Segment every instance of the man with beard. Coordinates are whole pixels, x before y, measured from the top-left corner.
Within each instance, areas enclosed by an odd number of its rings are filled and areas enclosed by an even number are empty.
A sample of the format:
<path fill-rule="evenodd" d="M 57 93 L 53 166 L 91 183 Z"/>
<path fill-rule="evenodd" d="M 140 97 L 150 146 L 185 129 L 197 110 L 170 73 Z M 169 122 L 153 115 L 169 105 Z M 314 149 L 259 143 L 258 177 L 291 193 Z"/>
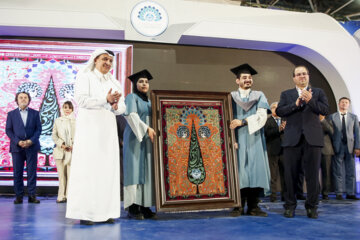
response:
<path fill-rule="evenodd" d="M 258 73 L 249 65 L 243 64 L 230 70 L 236 75 L 236 83 L 239 87 L 237 91 L 231 92 L 234 118 L 230 124 L 230 128 L 235 130 L 239 175 L 242 204 L 242 209 L 236 208 L 232 211 L 233 215 L 240 214 L 244 214 L 244 206 L 247 201 L 247 214 L 253 216 L 259 216 L 266 217 L 267 213 L 261 210 L 258 205 L 259 201 L 259 197 L 261 193 L 267 193 L 270 189 L 269 183 L 270 181 L 270 172 L 268 163 L 268 159 L 264 134 L 264 128 L 267 118 L 267 111 L 269 107 L 266 97 L 261 91 L 255 91 L 251 89 L 253 82 L 252 76 Z"/>

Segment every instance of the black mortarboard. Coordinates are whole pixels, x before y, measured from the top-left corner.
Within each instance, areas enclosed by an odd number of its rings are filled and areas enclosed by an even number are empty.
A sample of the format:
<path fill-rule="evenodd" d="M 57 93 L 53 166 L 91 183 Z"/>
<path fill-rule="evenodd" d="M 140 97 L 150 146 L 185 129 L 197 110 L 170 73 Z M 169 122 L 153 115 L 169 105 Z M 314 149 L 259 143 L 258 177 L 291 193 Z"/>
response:
<path fill-rule="evenodd" d="M 241 65 L 240 65 L 234 68 L 230 69 L 232 73 L 233 72 L 238 78 L 242 72 L 243 73 L 254 75 L 257 74 L 257 71 L 250 66 L 250 65 L 246 63 Z"/>
<path fill-rule="evenodd" d="M 115 55 L 113 51 L 109 50 L 105 50 L 109 55 L 114 56 Z"/>
<path fill-rule="evenodd" d="M 133 83 L 136 83 L 137 82 L 139 78 L 147 78 L 149 80 L 153 79 L 153 78 L 149 71 L 145 69 L 143 70 L 133 74 L 128 77 Z"/>

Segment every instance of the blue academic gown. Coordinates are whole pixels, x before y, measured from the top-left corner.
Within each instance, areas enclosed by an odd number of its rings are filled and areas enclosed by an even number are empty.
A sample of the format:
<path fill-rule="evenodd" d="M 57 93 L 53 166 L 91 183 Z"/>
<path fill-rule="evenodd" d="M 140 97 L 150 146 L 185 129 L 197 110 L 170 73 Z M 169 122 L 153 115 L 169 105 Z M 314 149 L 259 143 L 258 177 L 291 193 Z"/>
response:
<path fill-rule="evenodd" d="M 246 126 L 239 127 L 235 129 L 235 135 L 238 146 L 237 153 L 238 161 L 239 179 L 240 189 L 245 188 L 263 188 L 266 195 L 270 190 L 270 171 L 268 161 L 264 131 L 264 127 L 250 135 L 247 124 Z M 266 98 L 262 92 L 256 91 L 251 91 L 248 98 L 241 98 L 239 91 L 232 92 L 233 101 L 232 102 L 234 119 L 242 120 L 256 113 L 258 108 L 270 109 Z M 247 102 L 254 101 L 254 104 L 246 111 L 238 104 L 234 100 L 234 96 L 237 96 L 238 101 Z"/>
<path fill-rule="evenodd" d="M 137 202 L 136 203 L 145 207 L 149 207 L 154 205 L 154 196 L 153 173 L 152 144 L 147 132 L 140 143 L 136 137 L 128 123 L 124 130 L 123 141 L 124 145 L 123 158 L 123 162 L 124 186 L 137 185 L 142 185 L 137 190 Z M 127 116 L 131 113 L 137 113 L 141 121 L 143 121 L 146 125 L 151 126 L 151 104 L 150 99 L 148 102 L 143 100 L 136 94 L 129 94 L 125 99 L 126 109 L 125 116 Z"/>

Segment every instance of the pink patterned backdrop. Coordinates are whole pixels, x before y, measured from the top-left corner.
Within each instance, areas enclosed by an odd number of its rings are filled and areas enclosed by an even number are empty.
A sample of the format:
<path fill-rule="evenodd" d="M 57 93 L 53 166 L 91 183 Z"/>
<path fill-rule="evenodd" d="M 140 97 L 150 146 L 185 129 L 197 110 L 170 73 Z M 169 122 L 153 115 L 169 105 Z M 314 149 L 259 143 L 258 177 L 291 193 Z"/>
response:
<path fill-rule="evenodd" d="M 14 100 L 16 92 L 25 91 L 30 93 L 32 99 L 29 107 L 39 111 L 43 129 L 40 138 L 41 149 L 38 155 L 38 172 L 43 172 L 42 176 L 46 179 L 46 173 L 56 172 L 55 162 L 52 156 L 52 150 L 54 146 L 51 136 L 52 128 L 54 120 L 60 116 L 60 110 L 63 103 L 68 100 L 73 101 L 75 108 L 75 113 L 77 108 L 74 99 L 74 83 L 78 72 L 86 63 L 95 47 L 101 47 L 94 44 L 86 50 L 80 48 L 76 51 L 62 51 L 58 49 L 52 49 L 45 43 L 43 47 L 36 46 L 35 49 L 28 49 L 22 45 L 14 44 L 14 49 L 8 46 L 2 48 L 0 39 L 0 148 L 0 179 L 4 179 L 4 173 L 8 172 L 12 172 L 12 159 L 9 150 L 10 141 L 5 132 L 7 113 L 17 107 Z M 116 62 L 118 66 L 114 69 L 113 74 L 118 78 L 125 89 L 126 69 L 130 69 L 120 65 L 131 64 L 131 61 L 127 61 L 125 56 L 129 45 L 124 45 L 123 50 L 119 49 L 115 51 L 116 55 Z M 41 41 L 30 41 L 29 43 L 35 43 L 39 44 Z M 69 47 L 69 44 L 63 48 Z"/>
<path fill-rule="evenodd" d="M 14 51 L 0 51 L 0 142 L 1 146 L 0 155 L 0 167 L 12 167 L 12 159 L 9 150 L 9 140 L 5 133 L 5 129 L 7 113 L 17 107 L 14 98 L 16 93 L 20 91 L 26 91 L 30 93 L 32 99 L 30 105 L 31 108 L 38 110 L 49 100 L 48 95 L 54 92 L 46 92 L 51 90 L 55 91 L 54 100 L 58 111 L 63 103 L 68 100 L 73 101 L 73 87 L 75 78 L 77 73 L 81 67 L 88 59 L 90 55 L 69 55 L 46 53 L 25 53 Z M 38 156 L 38 167 L 55 167 L 55 162 L 52 157 L 52 150 L 40 152 Z M 40 139 L 42 147 L 52 148 L 54 144 L 50 136 L 42 134 Z M 51 115 L 46 117 L 51 119 Z"/>

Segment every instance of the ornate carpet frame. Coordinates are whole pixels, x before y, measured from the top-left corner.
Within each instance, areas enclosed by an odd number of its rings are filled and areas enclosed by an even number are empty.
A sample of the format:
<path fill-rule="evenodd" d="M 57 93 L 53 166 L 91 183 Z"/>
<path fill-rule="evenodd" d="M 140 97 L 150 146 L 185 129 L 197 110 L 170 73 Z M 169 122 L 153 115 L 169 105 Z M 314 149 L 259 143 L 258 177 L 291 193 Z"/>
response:
<path fill-rule="evenodd" d="M 159 212 L 217 209 L 239 207 L 241 203 L 240 198 L 237 161 L 234 146 L 235 133 L 228 128 L 232 115 L 231 97 L 229 93 L 210 92 L 174 91 L 153 90 L 151 94 L 153 127 L 157 134 L 153 147 L 154 151 L 154 165 L 156 200 L 156 208 Z"/>

